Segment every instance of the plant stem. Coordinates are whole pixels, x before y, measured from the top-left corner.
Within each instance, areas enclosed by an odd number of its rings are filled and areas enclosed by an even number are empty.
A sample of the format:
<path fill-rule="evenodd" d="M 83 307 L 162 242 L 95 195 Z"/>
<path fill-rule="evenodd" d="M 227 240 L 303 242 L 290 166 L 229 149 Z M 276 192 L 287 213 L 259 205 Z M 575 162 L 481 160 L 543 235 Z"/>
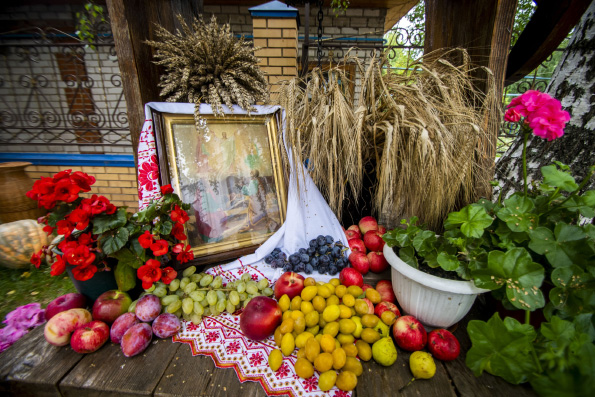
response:
<path fill-rule="evenodd" d="M 550 208 L 541 215 L 541 216 L 545 216 L 551 212 L 556 208 L 560 207 L 574 196 L 576 196 L 584 187 L 589 181 L 591 177 L 595 172 L 595 166 L 590 166 L 590 170 L 576 190 L 570 193 L 568 197 L 567 197 L 562 201 L 558 204 Z"/>
<path fill-rule="evenodd" d="M 525 324 L 529 325 L 530 323 L 530 313 L 532 313 L 528 310 L 526 310 L 525 313 Z"/>
<path fill-rule="evenodd" d="M 524 131 L 523 142 L 522 162 L 523 164 L 523 174 L 524 192 L 525 197 L 527 194 L 527 161 L 526 157 L 527 147 L 527 143 L 529 135 L 529 131 Z"/>

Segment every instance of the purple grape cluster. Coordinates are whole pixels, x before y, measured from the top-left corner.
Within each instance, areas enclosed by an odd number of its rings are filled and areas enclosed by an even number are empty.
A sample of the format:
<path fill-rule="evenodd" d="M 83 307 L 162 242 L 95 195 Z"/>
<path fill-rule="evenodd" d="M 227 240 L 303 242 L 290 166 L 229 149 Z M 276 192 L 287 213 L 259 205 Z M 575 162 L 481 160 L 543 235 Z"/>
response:
<path fill-rule="evenodd" d="M 269 264 L 274 268 L 281 268 L 285 271 L 291 271 L 312 274 L 315 270 L 320 274 L 328 274 L 332 276 L 338 274 L 341 270 L 349 265 L 348 259 L 343 255 L 347 249 L 341 241 L 335 241 L 333 237 L 328 235 L 326 236 L 319 235 L 317 238 L 310 240 L 308 248 L 301 248 L 296 252 L 290 255 L 286 258 L 285 254 L 278 248 L 264 258 L 265 262 Z"/>

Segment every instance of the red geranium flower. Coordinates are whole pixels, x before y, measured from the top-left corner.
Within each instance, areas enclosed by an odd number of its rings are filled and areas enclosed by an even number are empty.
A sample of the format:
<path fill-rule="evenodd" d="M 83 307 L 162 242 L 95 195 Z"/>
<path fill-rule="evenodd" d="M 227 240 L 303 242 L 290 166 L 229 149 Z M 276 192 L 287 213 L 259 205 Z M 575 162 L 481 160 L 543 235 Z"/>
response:
<path fill-rule="evenodd" d="M 150 247 L 153 243 L 154 241 L 153 236 L 150 231 L 146 230 L 145 230 L 144 234 L 140 236 L 139 235 L 138 241 L 142 248 L 146 249 Z"/>
<path fill-rule="evenodd" d="M 190 245 L 186 245 L 184 249 L 179 252 L 176 258 L 180 263 L 185 263 L 193 259 L 194 259 L 194 255 L 192 251 L 191 252 L 191 247 Z M 178 244 L 181 245 L 183 244 Z"/>
<path fill-rule="evenodd" d="M 78 247 L 79 246 L 78 242 L 69 240 L 65 240 L 58 244 L 58 246 L 59 250 L 64 254 Z"/>
<path fill-rule="evenodd" d="M 62 274 L 65 270 L 66 268 L 66 264 L 61 256 L 57 255 L 55 261 L 51 266 L 51 270 L 50 275 L 55 276 Z"/>
<path fill-rule="evenodd" d="M 94 261 L 96 257 L 94 253 L 88 247 L 83 245 L 79 245 L 79 246 L 71 250 L 64 254 L 67 262 L 72 265 L 79 266 L 86 266 L 91 265 Z"/>
<path fill-rule="evenodd" d="M 63 180 L 65 178 L 70 174 L 72 170 L 70 169 L 66 170 L 64 170 L 57 173 L 53 176 L 53 181 L 56 182 Z"/>
<path fill-rule="evenodd" d="M 97 240 L 93 239 L 91 231 L 87 233 L 82 233 L 78 238 L 78 240 L 77 240 L 80 245 L 84 245 L 89 246 Z"/>
<path fill-rule="evenodd" d="M 56 200 L 60 201 L 71 202 L 75 201 L 78 197 L 78 193 L 81 191 L 80 187 L 75 184 L 71 183 L 70 179 L 62 179 L 57 182 L 54 189 L 54 195 Z"/>
<path fill-rule="evenodd" d="M 169 248 L 168 242 L 165 240 L 161 239 L 154 242 L 150 247 L 153 252 L 154 256 L 159 256 L 163 255 L 167 253 Z"/>
<path fill-rule="evenodd" d="M 72 222 L 72 223 L 76 224 L 76 228 L 79 230 L 83 230 L 88 226 L 90 219 L 90 214 L 82 209 L 78 208 L 74 210 L 73 210 L 69 216 L 68 217 L 68 221 Z"/>
<path fill-rule="evenodd" d="M 54 208 L 56 204 L 56 200 L 54 194 L 46 194 L 48 195 L 43 195 L 39 197 L 38 201 L 38 205 L 39 207 L 43 207 L 48 210 Z"/>
<path fill-rule="evenodd" d="M 182 224 L 183 224 L 190 219 L 186 212 L 182 209 L 176 204 L 174 208 L 171 212 L 170 216 L 172 220 L 172 221 L 181 223 Z"/>
<path fill-rule="evenodd" d="M 81 281 L 85 281 L 91 279 L 97 271 L 98 270 L 96 266 L 92 264 L 87 265 L 75 266 L 72 270 L 73 277 L 77 280 Z"/>
<path fill-rule="evenodd" d="M 63 235 L 66 237 L 70 236 L 70 235 L 74 229 L 74 224 L 71 222 L 67 220 L 61 220 L 57 222 L 57 232 L 59 235 Z"/>
<path fill-rule="evenodd" d="M 35 253 L 31 256 L 30 261 L 36 268 L 39 268 L 41 263 L 41 259 L 42 251 L 41 249 L 40 251 Z"/>
<path fill-rule="evenodd" d="M 167 267 L 163 269 L 162 270 L 162 275 L 161 280 L 164 284 L 169 285 L 177 276 L 177 272 L 171 267 Z"/>
<path fill-rule="evenodd" d="M 55 227 L 52 227 L 48 225 L 46 225 L 43 229 L 43 231 L 47 233 L 48 234 L 52 234 L 55 229 Z"/>
<path fill-rule="evenodd" d="M 79 171 L 75 171 L 70 177 L 71 181 L 81 188 L 82 191 L 87 192 L 91 190 L 91 185 L 93 185 L 96 181 L 95 177 L 89 175 L 83 172 Z"/>
<path fill-rule="evenodd" d="M 162 275 L 162 272 L 160 268 L 160 262 L 153 259 L 149 259 L 146 264 L 138 268 L 137 273 L 138 278 L 142 281 L 142 287 L 145 289 L 150 289 L 154 282 L 159 281 Z"/>
<path fill-rule="evenodd" d="M 173 193 L 173 189 L 170 183 L 167 185 L 161 187 L 161 191 L 162 195 L 170 194 Z"/>
<path fill-rule="evenodd" d="M 184 233 L 184 228 L 181 223 L 175 223 L 172 229 L 171 235 L 176 239 L 182 241 L 186 240 L 188 238 L 187 237 Z"/>

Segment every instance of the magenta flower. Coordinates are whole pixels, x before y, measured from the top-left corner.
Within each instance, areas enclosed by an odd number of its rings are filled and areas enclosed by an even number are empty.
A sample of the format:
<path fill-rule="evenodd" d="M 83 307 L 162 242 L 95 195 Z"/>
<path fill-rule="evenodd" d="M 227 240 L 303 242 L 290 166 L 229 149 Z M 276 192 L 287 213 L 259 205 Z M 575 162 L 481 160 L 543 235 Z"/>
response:
<path fill-rule="evenodd" d="M 33 328 L 45 322 L 44 315 L 45 311 L 41 308 L 39 303 L 31 303 L 20 307 L 7 314 L 5 319 L 3 322 L 8 325 L 18 329 L 28 329 Z"/>
<path fill-rule="evenodd" d="M 7 314 L 3 322 L 8 325 L 0 330 L 0 352 L 5 350 L 24 335 L 29 332 L 29 329 L 39 326 L 45 322 L 44 315 L 45 310 L 42 310 L 39 303 L 32 303 L 20 307 Z"/>
<path fill-rule="evenodd" d="M 534 90 L 530 90 L 520 96 L 513 99 L 509 105 L 504 117 L 507 122 L 518 122 L 525 118 L 523 122 L 527 126 L 532 129 L 534 134 L 549 141 L 561 137 L 564 133 L 565 124 L 570 120 L 570 116 L 568 112 L 562 110 L 560 102 L 547 94 Z"/>

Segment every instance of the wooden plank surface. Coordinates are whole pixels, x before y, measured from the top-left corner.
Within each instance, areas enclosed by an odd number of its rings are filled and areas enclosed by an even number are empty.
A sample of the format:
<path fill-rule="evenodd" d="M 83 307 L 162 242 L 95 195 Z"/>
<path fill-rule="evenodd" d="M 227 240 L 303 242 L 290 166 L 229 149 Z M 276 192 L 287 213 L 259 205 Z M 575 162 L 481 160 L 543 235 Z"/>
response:
<path fill-rule="evenodd" d="M 180 345 L 171 343 L 171 339 L 154 339 L 144 352 L 136 356 L 128 358 L 123 355 L 119 345 L 109 342 L 96 352 L 86 355 L 80 362 L 63 380 L 60 384 L 60 390 L 64 396 L 125 396 L 152 395 L 156 387 L 176 353 Z"/>
<path fill-rule="evenodd" d="M 259 383 L 250 381 L 241 383 L 233 368 L 224 369 L 216 367 L 211 357 L 207 356 L 193 356 L 190 347 L 184 343 L 179 347 L 175 356 L 166 370 L 155 391 L 155 396 L 163 397 L 178 396 L 240 396 L 244 397 L 253 396 L 267 396 Z"/>
<path fill-rule="evenodd" d="M 46 342 L 43 333 L 45 328 L 41 325 L 22 338 L 0 355 L 0 395 L 9 395 L 26 396 L 30 395 L 45 396 L 59 396 L 58 382 L 84 357 L 75 352 L 69 347 L 56 347 Z"/>

